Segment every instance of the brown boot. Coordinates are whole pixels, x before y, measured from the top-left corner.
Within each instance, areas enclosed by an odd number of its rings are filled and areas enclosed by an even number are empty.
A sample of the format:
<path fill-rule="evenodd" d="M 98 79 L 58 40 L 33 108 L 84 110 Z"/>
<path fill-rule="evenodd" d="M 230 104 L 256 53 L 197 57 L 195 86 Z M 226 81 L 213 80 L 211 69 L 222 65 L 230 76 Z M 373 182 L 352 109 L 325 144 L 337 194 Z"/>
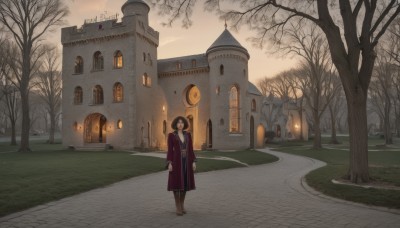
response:
<path fill-rule="evenodd" d="M 176 213 L 178 216 L 182 216 L 183 215 L 182 210 L 181 204 L 180 201 L 180 196 L 179 191 L 174 191 L 174 195 L 176 207 Z"/>
<path fill-rule="evenodd" d="M 185 209 L 184 208 L 184 203 L 186 192 L 187 191 L 182 191 L 180 195 L 180 201 L 183 215 L 184 214 L 185 214 L 187 213 Z"/>

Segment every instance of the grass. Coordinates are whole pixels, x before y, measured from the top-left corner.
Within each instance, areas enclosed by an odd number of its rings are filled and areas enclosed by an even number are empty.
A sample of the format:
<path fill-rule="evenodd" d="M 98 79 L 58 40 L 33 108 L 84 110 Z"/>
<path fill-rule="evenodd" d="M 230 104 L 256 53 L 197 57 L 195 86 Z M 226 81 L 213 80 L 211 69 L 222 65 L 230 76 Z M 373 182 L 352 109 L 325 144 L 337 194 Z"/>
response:
<path fill-rule="evenodd" d="M 117 151 L 75 151 L 63 150 L 60 144 L 47 144 L 42 141 L 31 141 L 31 153 L 17 153 L 11 151 L 17 151 L 18 146 L 10 146 L 6 143 L 0 143 L 0 217 L 38 205 L 46 203 L 93 189 L 106 186 L 113 183 L 133 177 L 164 170 L 165 159 L 145 156 L 133 156 L 131 152 Z M 259 164 L 273 161 L 275 157 L 257 151 L 237 151 L 223 154 L 250 164 Z M 245 166 L 235 162 L 198 158 L 197 172 L 202 172 L 239 167 Z M 199 152 L 202 156 L 209 157 L 216 156 L 208 152 Z"/>
<path fill-rule="evenodd" d="M 275 150 L 292 154 L 310 157 L 326 162 L 327 166 L 321 168 L 313 171 L 306 175 L 306 180 L 308 184 L 317 190 L 334 197 L 370 205 L 381 206 L 400 209 L 400 190 L 368 189 L 351 186 L 333 184 L 330 180 L 341 178 L 346 175 L 349 167 L 349 151 L 342 148 L 348 149 L 348 138 L 342 137 L 343 144 L 335 145 L 329 145 L 329 149 L 325 148 L 317 150 L 311 148 L 312 142 L 288 142 L 274 145 Z M 369 169 L 371 180 L 378 182 L 386 182 L 396 186 L 400 186 L 400 150 L 377 149 L 376 145 L 380 145 L 385 144 L 383 140 L 376 137 L 370 137 L 369 142 L 369 148 L 374 148 L 374 151 L 369 151 Z"/>

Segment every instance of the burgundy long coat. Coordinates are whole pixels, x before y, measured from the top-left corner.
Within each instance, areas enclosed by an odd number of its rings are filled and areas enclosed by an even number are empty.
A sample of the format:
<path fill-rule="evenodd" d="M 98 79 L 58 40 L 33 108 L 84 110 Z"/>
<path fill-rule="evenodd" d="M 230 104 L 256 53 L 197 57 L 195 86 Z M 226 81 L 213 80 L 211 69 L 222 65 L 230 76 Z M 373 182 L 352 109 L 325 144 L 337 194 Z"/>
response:
<path fill-rule="evenodd" d="M 173 168 L 172 172 L 169 172 L 168 181 L 168 186 L 167 190 L 169 191 L 184 190 L 184 181 L 182 169 L 182 162 L 179 138 L 177 131 L 175 131 L 168 134 L 168 143 L 167 162 L 171 162 Z M 193 147 L 192 138 L 190 132 L 184 131 L 183 132 L 185 138 L 187 155 L 186 159 L 187 165 L 187 176 L 188 180 L 187 181 L 188 191 L 195 189 L 195 185 L 193 168 L 192 163 L 196 161 L 196 157 L 193 151 Z"/>

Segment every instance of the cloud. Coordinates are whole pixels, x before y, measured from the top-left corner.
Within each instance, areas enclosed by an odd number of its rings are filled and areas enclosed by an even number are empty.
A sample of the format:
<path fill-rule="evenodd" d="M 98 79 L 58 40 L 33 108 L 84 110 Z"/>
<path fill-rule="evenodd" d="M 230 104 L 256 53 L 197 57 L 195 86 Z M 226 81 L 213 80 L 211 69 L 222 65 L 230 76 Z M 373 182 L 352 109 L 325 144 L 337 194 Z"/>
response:
<path fill-rule="evenodd" d="M 166 45 L 177 41 L 183 39 L 183 37 L 173 37 L 169 36 L 171 37 L 167 37 L 163 39 L 161 37 L 160 46 L 161 47 Z"/>

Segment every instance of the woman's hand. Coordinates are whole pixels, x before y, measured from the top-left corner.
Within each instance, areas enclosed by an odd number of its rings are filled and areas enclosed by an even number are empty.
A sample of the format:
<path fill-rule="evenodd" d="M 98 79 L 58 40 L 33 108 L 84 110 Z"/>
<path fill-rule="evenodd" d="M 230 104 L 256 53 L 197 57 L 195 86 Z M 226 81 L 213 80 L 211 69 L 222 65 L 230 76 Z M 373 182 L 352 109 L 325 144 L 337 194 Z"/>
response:
<path fill-rule="evenodd" d="M 193 167 L 193 171 L 197 170 L 196 169 L 196 163 L 194 161 L 192 167 Z"/>
<path fill-rule="evenodd" d="M 171 163 L 169 163 L 168 168 L 169 172 L 172 172 L 173 168 Z"/>

